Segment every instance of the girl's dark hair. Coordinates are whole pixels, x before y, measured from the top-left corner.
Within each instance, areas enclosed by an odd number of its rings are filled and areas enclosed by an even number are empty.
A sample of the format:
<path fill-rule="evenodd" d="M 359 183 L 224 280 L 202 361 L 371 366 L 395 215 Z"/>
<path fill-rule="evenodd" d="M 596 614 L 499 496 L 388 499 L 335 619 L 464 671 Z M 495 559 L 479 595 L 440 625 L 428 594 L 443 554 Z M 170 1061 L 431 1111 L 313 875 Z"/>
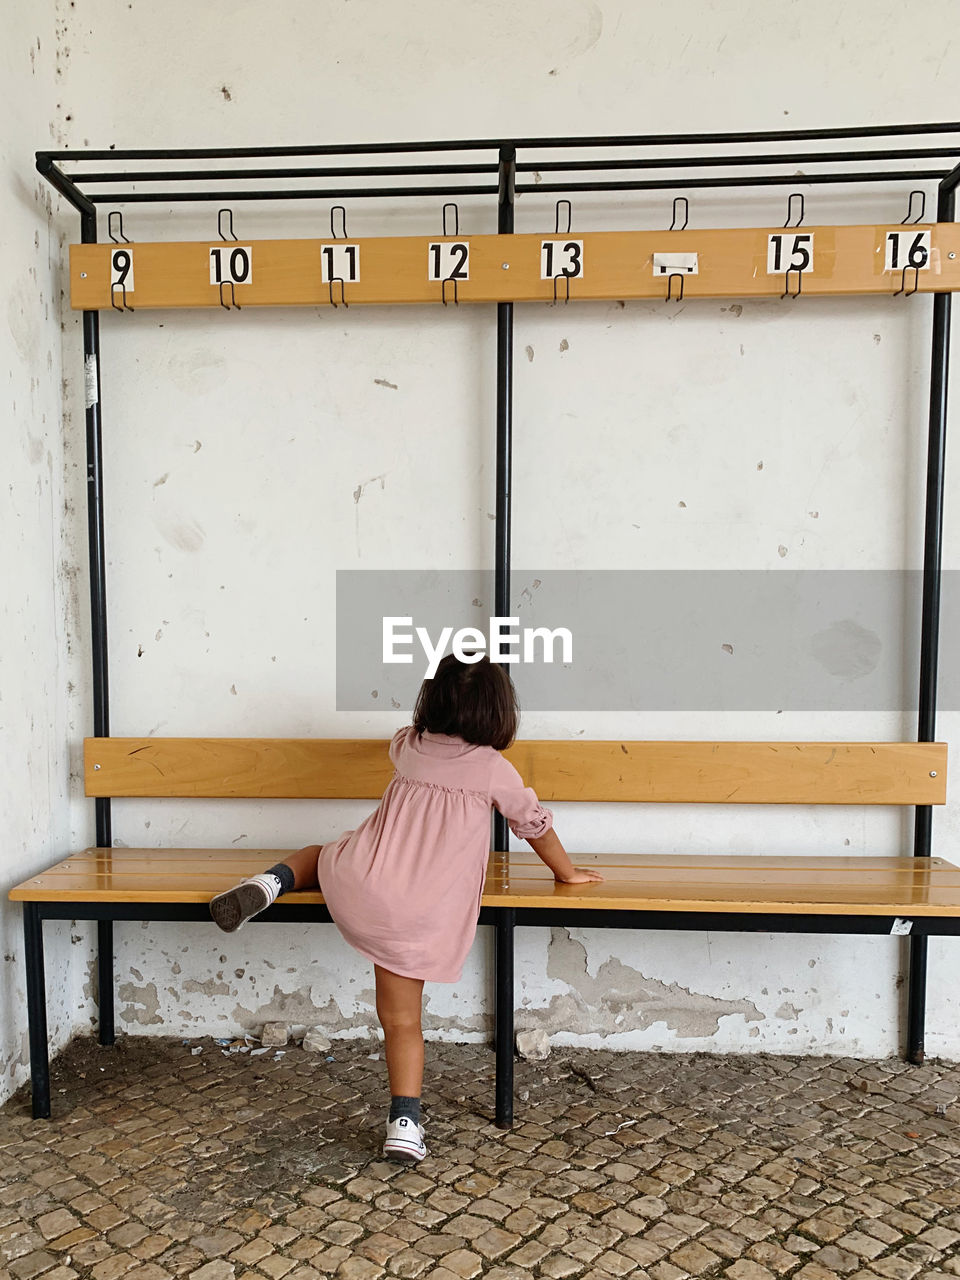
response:
<path fill-rule="evenodd" d="M 503 663 L 492 663 L 486 655 L 474 663 L 466 663 L 451 654 L 443 658 L 432 678 L 423 681 L 413 713 L 413 722 L 418 731 L 456 735 L 473 744 L 486 745 L 502 751 L 513 742 L 518 728 L 519 710 L 515 688 Z"/>

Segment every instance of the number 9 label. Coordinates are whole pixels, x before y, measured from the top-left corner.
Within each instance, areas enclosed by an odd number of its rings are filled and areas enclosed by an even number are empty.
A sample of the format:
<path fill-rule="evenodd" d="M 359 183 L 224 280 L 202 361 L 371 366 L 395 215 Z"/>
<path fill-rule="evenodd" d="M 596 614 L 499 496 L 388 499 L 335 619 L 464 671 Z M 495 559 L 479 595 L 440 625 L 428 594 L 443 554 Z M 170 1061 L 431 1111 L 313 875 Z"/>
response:
<path fill-rule="evenodd" d="M 125 294 L 134 292 L 133 252 L 127 248 L 114 249 L 111 255 L 111 275 L 110 279 L 111 291 L 118 288 L 123 290 Z"/>

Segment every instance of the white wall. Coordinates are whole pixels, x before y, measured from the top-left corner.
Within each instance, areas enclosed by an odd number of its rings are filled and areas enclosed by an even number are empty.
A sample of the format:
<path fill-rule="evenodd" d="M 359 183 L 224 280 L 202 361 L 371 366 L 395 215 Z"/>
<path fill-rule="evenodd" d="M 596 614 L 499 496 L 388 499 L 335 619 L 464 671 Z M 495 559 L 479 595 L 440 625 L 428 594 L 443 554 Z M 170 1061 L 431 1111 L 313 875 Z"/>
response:
<path fill-rule="evenodd" d="M 333 691 L 333 587 L 336 568 L 469 567 L 492 562 L 493 310 L 402 309 L 103 316 L 103 389 L 114 733 L 390 735 L 408 709 L 336 714 Z M 955 114 L 946 5 L 852 4 L 490 4 L 206 5 L 121 6 L 94 0 L 62 12 L 60 123 L 74 146 L 203 146 L 826 126 L 948 119 Z M 519 567 L 901 568 L 920 564 L 929 301 L 803 299 L 798 303 L 517 307 L 514 563 Z M 579 1044 L 882 1054 L 896 1051 L 900 945 L 889 940 L 519 931 L 520 1018 Z M 202 927 L 118 925 L 119 1027 L 132 1031 L 233 1031 L 279 1015 L 357 1035 L 373 1023 L 370 974 L 329 929 L 248 930 L 226 939 Z M 558 826 L 571 849 L 896 852 L 909 826 L 885 811 L 558 809 Z M 285 846 L 332 837 L 365 811 L 362 806 L 117 803 L 114 834 L 126 844 Z M 911 738 L 913 717 L 779 714 L 527 716 L 528 736 Z M 427 1022 L 433 1034 L 482 1036 L 489 1030 L 489 942 L 481 930 L 462 988 L 430 990 Z M 954 944 L 932 944 L 929 1051 L 960 1054 Z M 808 196 L 808 222 L 900 220 L 906 193 L 904 189 Z M 784 196 L 693 197 L 694 226 L 776 223 Z M 139 209 L 126 212 L 133 239 L 208 237 L 216 213 Z M 576 227 L 666 225 L 668 199 L 576 204 Z M 241 236 L 310 234 L 328 215 L 325 208 L 237 210 Z M 352 234 L 436 230 L 439 208 L 350 209 Z M 550 200 L 525 196 L 517 210 L 518 231 L 553 225 Z M 956 469 L 951 472 L 946 565 L 959 561 Z M 938 850 L 949 854 L 958 830 L 954 804 L 934 819 Z M 467 230 L 493 230 L 490 209 L 463 201 Z M 78 339 L 65 346 L 66 369 L 79 369 Z M 942 716 L 939 736 L 954 741 L 957 716 Z M 65 210 L 57 224 L 76 239 L 76 219 Z"/>
<path fill-rule="evenodd" d="M 4 587 L 0 601 L 0 752 L 3 774 L 0 803 L 3 849 L 0 891 L 0 1099 L 26 1077 L 28 1058 L 21 910 L 7 902 L 7 889 L 61 857 L 73 839 L 87 840 L 86 806 L 71 800 L 71 766 L 84 725 L 82 695 L 86 681 L 85 577 L 77 547 L 84 523 L 83 416 L 73 411 L 69 376 L 62 389 L 60 290 L 65 220 L 52 216 L 53 193 L 34 171 L 33 149 L 57 144 L 60 134 L 56 76 L 57 55 L 53 4 L 8 7 L 0 53 L 0 80 L 5 90 L 0 121 L 0 373 L 0 401 L 4 430 L 4 486 L 0 514 Z M 62 1045 L 88 1008 L 80 986 L 88 952 L 87 927 L 59 921 L 45 926 L 51 980 L 47 1007 L 52 1045 Z"/>

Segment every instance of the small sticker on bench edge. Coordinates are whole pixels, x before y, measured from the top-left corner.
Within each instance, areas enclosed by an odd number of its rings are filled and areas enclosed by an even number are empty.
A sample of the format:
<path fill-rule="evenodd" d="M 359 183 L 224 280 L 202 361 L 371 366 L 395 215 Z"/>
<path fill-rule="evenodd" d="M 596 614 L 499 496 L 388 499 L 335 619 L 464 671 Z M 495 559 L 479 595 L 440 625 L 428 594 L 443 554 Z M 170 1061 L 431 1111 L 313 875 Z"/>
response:
<path fill-rule="evenodd" d="M 897 917 L 895 918 L 890 931 L 891 935 L 906 935 L 911 932 L 913 920 Z"/>

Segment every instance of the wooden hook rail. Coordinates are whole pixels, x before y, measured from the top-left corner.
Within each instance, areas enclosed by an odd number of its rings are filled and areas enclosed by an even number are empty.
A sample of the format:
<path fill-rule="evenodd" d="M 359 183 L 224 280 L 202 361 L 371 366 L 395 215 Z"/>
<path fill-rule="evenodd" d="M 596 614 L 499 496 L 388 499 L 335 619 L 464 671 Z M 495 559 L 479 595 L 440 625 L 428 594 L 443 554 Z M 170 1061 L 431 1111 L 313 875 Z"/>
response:
<path fill-rule="evenodd" d="M 80 310 L 269 306 L 349 306 L 357 304 L 541 301 L 562 303 L 593 300 L 868 295 L 903 295 L 960 290 L 960 224 L 835 226 L 584 233 L 580 235 L 529 235 L 237 241 L 171 243 L 87 244 L 70 246 L 71 305 Z"/>

